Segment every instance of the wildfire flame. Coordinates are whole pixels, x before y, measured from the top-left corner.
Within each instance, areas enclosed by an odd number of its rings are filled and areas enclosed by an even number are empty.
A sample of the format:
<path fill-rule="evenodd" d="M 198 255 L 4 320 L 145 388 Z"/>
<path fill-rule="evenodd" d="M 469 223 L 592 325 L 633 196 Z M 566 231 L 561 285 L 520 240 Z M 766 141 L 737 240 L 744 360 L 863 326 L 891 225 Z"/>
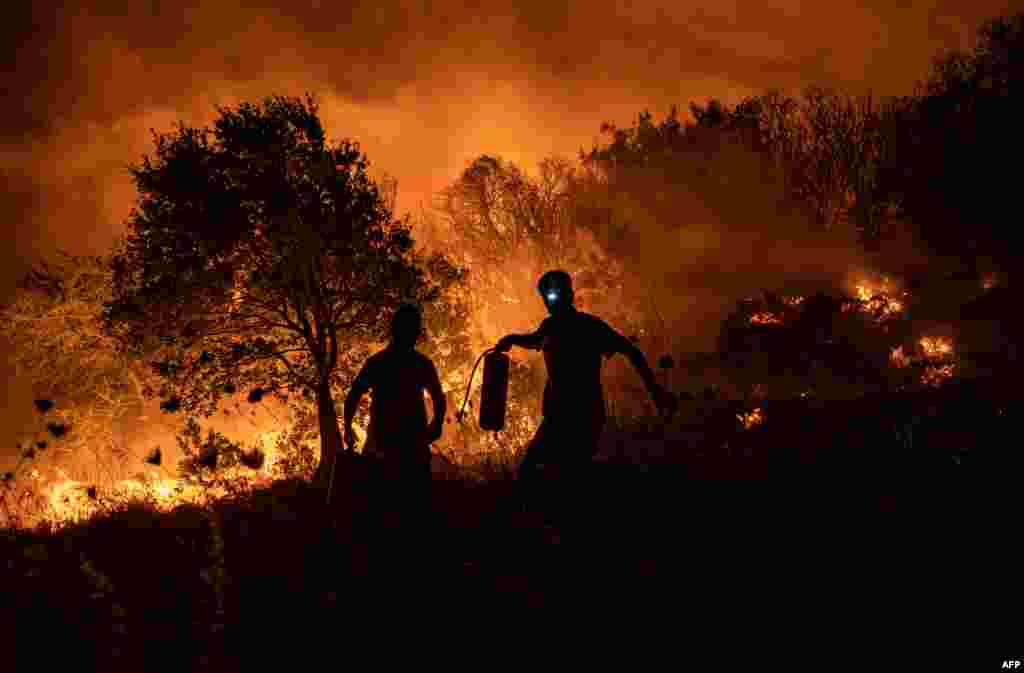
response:
<path fill-rule="evenodd" d="M 905 308 L 905 298 L 909 293 L 903 292 L 897 296 L 894 290 L 890 289 L 888 280 L 884 279 L 880 285 L 875 285 L 865 282 L 858 283 L 854 289 L 859 310 L 872 316 L 876 316 L 879 321 L 883 321 L 893 317 L 903 312 Z"/>
<path fill-rule="evenodd" d="M 931 359 L 936 359 L 946 357 L 953 353 L 953 345 L 951 339 L 944 337 L 924 337 L 919 342 L 925 356 Z"/>
<path fill-rule="evenodd" d="M 774 314 L 769 312 L 760 312 L 752 315 L 749 320 L 750 324 L 766 325 L 781 324 L 783 322 L 781 318 Z"/>
<path fill-rule="evenodd" d="M 272 479 L 283 477 L 281 462 L 282 456 L 277 447 L 280 431 L 257 433 L 257 442 L 264 455 L 263 464 L 257 471 L 241 466 L 225 470 L 216 485 L 200 484 L 188 479 L 168 477 L 154 471 L 136 478 L 120 480 L 107 489 L 91 486 L 72 478 L 60 467 L 55 470 L 57 478 L 43 488 L 45 478 L 37 468 L 30 471 L 30 477 L 39 484 L 42 510 L 29 516 L 36 523 L 44 522 L 57 527 L 83 521 L 126 504 L 143 502 L 165 513 L 185 504 L 207 506 L 228 495 L 229 490 L 224 484 L 230 484 L 233 491 L 243 491 L 269 483 Z M 363 429 L 356 424 L 357 437 L 363 435 Z"/>
<path fill-rule="evenodd" d="M 928 386 L 937 387 L 952 378 L 955 369 L 955 365 L 951 363 L 943 365 L 932 365 L 925 367 L 924 371 L 921 378 L 921 384 Z"/>
<path fill-rule="evenodd" d="M 762 424 L 765 420 L 765 416 L 762 407 L 757 407 L 748 413 L 741 413 L 736 415 L 737 419 L 743 424 L 745 430 L 750 430 L 754 427 Z"/>
<path fill-rule="evenodd" d="M 936 387 L 951 379 L 956 371 L 956 363 L 948 361 L 953 358 L 955 352 L 952 340 L 947 337 L 923 337 L 918 342 L 919 349 L 912 353 L 907 353 L 902 346 L 894 348 L 890 354 L 890 364 L 895 367 L 902 368 L 914 363 L 924 364 L 921 375 L 920 381 L 922 385 Z"/>

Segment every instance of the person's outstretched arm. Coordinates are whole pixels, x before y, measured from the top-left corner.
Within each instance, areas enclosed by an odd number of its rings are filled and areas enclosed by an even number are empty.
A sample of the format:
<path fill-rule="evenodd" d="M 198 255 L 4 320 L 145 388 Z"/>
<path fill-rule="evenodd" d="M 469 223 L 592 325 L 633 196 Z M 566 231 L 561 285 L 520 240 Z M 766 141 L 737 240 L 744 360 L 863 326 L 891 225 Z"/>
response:
<path fill-rule="evenodd" d="M 545 323 L 542 323 L 540 327 L 534 332 L 529 334 L 510 334 L 500 339 L 495 347 L 500 352 L 507 352 L 510 348 L 514 346 L 531 350 L 541 350 L 543 343 L 544 329 Z"/>

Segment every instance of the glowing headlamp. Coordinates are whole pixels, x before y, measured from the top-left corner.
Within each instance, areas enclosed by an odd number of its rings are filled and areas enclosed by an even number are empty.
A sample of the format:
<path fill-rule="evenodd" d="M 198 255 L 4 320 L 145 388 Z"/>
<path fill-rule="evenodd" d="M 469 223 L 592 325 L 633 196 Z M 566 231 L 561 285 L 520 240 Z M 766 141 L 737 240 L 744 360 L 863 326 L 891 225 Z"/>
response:
<path fill-rule="evenodd" d="M 558 300 L 559 296 L 558 292 L 551 290 L 553 291 L 548 291 L 546 295 L 546 299 L 548 303 L 554 303 Z"/>

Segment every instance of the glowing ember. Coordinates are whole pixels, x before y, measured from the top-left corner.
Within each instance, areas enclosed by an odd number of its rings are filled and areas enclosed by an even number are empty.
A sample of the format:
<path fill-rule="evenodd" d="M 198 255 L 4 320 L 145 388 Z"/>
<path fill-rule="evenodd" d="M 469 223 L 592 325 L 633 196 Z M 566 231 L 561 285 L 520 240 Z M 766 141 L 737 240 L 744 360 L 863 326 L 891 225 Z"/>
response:
<path fill-rule="evenodd" d="M 926 357 L 934 359 L 946 357 L 953 353 L 953 345 L 951 339 L 944 337 L 925 337 L 918 341 Z"/>
<path fill-rule="evenodd" d="M 989 290 L 997 285 L 997 279 L 995 274 L 987 274 L 982 280 L 982 286 L 984 290 Z"/>
<path fill-rule="evenodd" d="M 870 302 L 875 295 L 876 297 L 876 292 L 872 290 L 872 289 L 862 285 L 856 286 L 857 299 L 862 302 Z"/>
<path fill-rule="evenodd" d="M 787 296 L 782 298 L 783 303 L 791 307 L 799 307 L 805 300 L 805 296 Z"/>
<path fill-rule="evenodd" d="M 757 407 L 748 413 L 741 413 L 736 415 L 737 419 L 743 424 L 745 430 L 749 430 L 758 425 L 761 425 L 765 419 L 764 413 L 761 407 Z"/>
<path fill-rule="evenodd" d="M 753 314 L 750 318 L 750 324 L 765 325 L 782 324 L 783 321 L 779 317 L 772 313 L 768 312 L 760 312 Z"/>
<path fill-rule="evenodd" d="M 900 368 L 906 367 L 910 362 L 910 358 L 904 351 L 903 347 L 901 346 L 895 348 L 891 351 L 889 360 L 891 365 Z"/>
<path fill-rule="evenodd" d="M 908 293 L 904 291 L 897 296 L 895 290 L 890 288 L 888 279 L 884 279 L 880 286 L 867 283 L 860 283 L 855 285 L 856 307 L 863 312 L 873 316 L 879 321 L 883 321 L 902 313 L 905 307 L 904 299 Z M 853 307 L 844 306 L 845 311 L 853 310 Z"/>
<path fill-rule="evenodd" d="M 946 364 L 944 365 L 930 365 L 925 368 L 921 378 L 921 383 L 927 386 L 936 387 L 941 385 L 952 378 L 955 368 L 955 364 Z"/>

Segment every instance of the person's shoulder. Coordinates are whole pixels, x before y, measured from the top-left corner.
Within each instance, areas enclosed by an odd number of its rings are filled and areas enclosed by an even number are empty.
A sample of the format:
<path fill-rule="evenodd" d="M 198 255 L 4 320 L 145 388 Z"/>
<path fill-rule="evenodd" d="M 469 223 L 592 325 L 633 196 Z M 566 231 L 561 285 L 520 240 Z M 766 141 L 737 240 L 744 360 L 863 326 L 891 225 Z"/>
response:
<path fill-rule="evenodd" d="M 605 329 L 613 329 L 606 321 L 599 317 L 592 314 L 577 310 L 578 318 L 590 327 Z"/>
<path fill-rule="evenodd" d="M 378 378 L 378 371 L 381 365 L 381 359 L 383 351 L 379 351 L 370 355 L 364 362 L 359 374 L 369 385 L 373 385 L 372 381 Z"/>
<path fill-rule="evenodd" d="M 593 335 L 597 343 L 602 344 L 602 350 L 609 353 L 622 352 L 626 352 L 629 341 L 617 330 L 606 321 L 599 317 L 591 314 L 582 313 L 583 319 L 587 326 L 588 332 Z"/>
<path fill-rule="evenodd" d="M 414 360 L 417 366 L 428 371 L 435 368 L 435 365 L 430 357 L 418 350 L 414 350 L 413 353 Z"/>
<path fill-rule="evenodd" d="M 382 362 L 386 357 L 386 350 L 381 350 L 368 356 L 363 365 L 363 371 L 369 374 L 370 373 L 380 368 Z"/>

